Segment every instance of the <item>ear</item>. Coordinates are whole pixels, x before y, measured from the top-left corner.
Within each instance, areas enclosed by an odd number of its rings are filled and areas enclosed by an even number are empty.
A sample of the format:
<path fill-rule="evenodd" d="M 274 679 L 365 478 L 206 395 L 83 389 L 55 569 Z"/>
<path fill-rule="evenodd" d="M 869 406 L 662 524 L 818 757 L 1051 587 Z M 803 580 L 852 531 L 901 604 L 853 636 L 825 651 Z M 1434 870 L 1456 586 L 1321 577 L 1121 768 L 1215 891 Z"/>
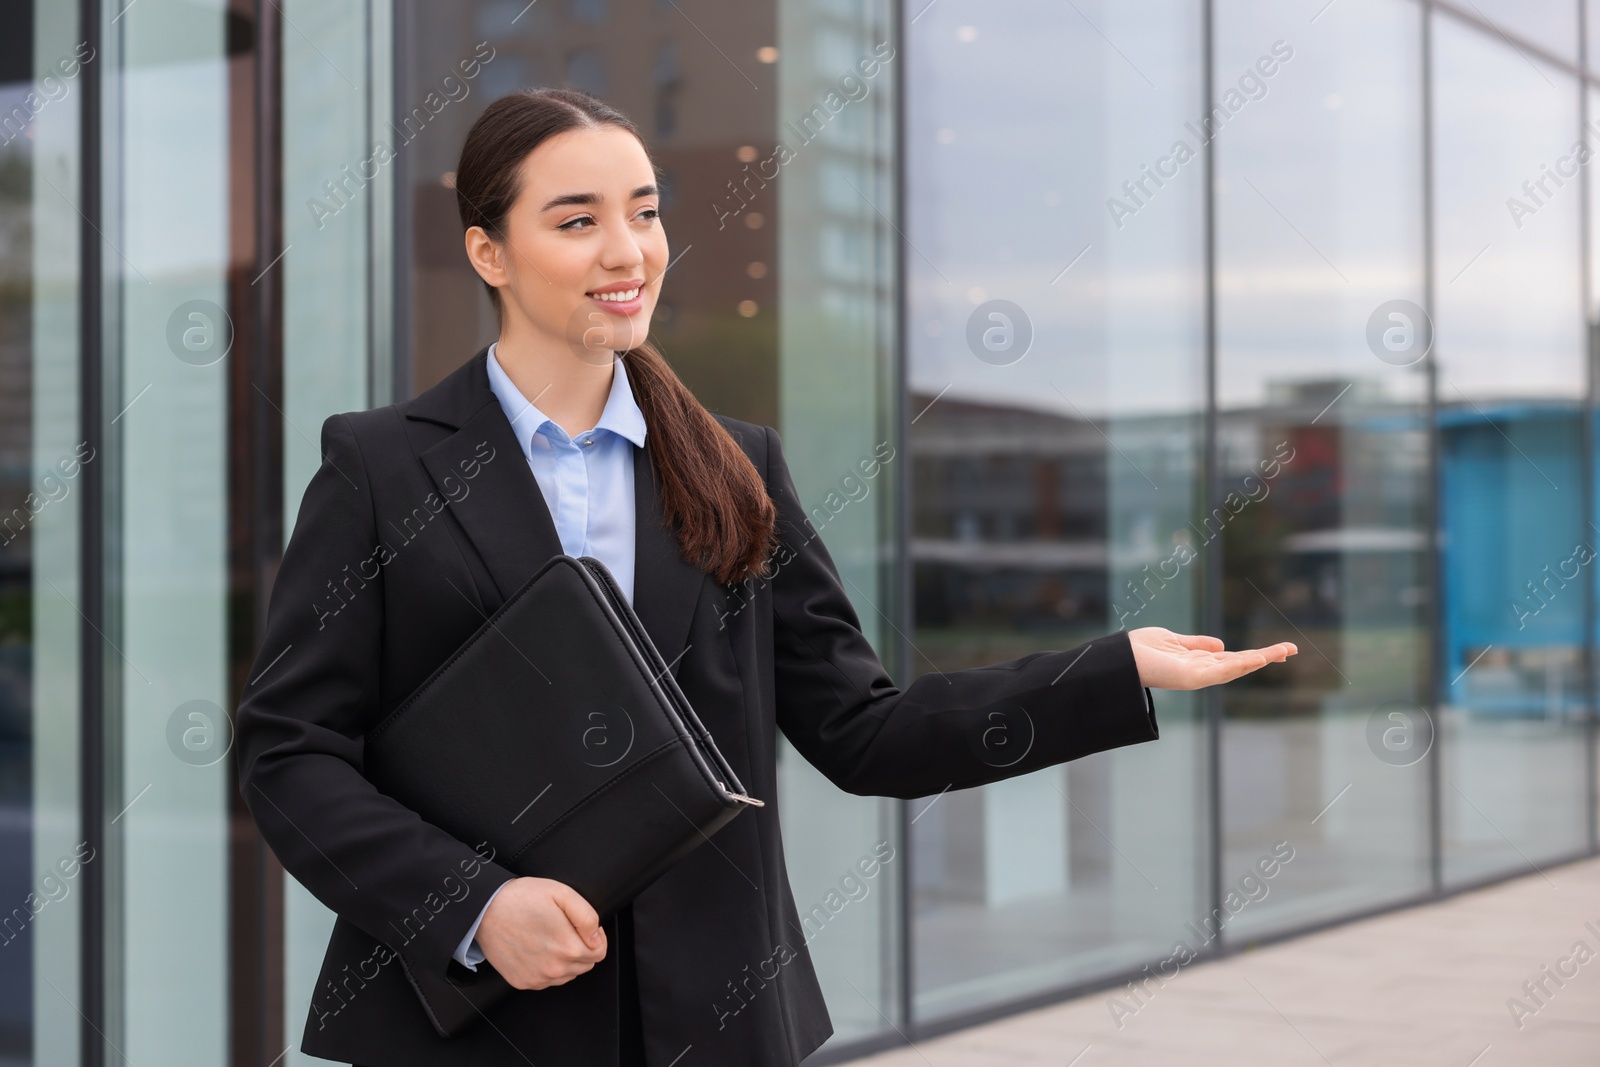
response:
<path fill-rule="evenodd" d="M 478 225 L 467 228 L 464 237 L 465 248 L 469 261 L 477 273 L 487 284 L 499 288 L 510 283 L 505 267 L 502 247 Z"/>

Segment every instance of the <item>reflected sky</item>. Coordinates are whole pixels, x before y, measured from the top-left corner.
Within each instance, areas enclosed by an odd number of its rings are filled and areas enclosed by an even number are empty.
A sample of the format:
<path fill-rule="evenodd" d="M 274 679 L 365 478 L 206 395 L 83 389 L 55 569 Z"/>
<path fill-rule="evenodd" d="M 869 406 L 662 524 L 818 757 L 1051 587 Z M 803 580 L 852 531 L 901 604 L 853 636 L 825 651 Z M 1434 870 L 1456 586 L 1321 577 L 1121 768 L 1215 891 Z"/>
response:
<path fill-rule="evenodd" d="M 1422 386 L 1419 374 L 1378 360 L 1367 345 L 1366 323 L 1379 304 L 1398 299 L 1423 302 L 1423 213 L 1420 24 L 1415 5 L 1401 0 L 1346 0 L 1317 15 L 1313 5 L 1227 0 L 1217 5 L 1217 98 L 1278 41 L 1293 51 L 1256 101 L 1252 101 L 1225 125 L 1217 139 L 1218 391 L 1222 407 L 1258 406 L 1287 384 L 1315 381 L 1361 382 L 1358 393 L 1394 399 L 1417 397 Z"/>
<path fill-rule="evenodd" d="M 1085 412 L 1193 410 L 1202 397 L 1203 173 L 1198 159 L 1168 166 L 1177 174 L 1151 191 L 1134 215 L 1114 218 L 1107 202 L 1165 156 L 1200 116 L 1199 4 L 1169 0 L 1124 0 L 1063 5 L 1036 0 L 999 9 L 975 3 L 942 3 L 927 10 L 914 27 L 916 47 L 907 50 L 915 92 L 907 100 L 909 336 L 913 390 L 934 394 L 948 386 L 965 397 L 1066 413 L 1074 403 Z M 1004 367 L 976 358 L 967 341 L 968 318 L 987 299 L 1008 299 L 1025 311 L 1035 338 L 1025 357 Z"/>
<path fill-rule="evenodd" d="M 1498 33 L 1525 39 L 1536 46 L 1572 63 L 1577 63 L 1578 19 L 1578 0 L 1463 0 L 1454 5 L 1466 13 L 1488 21 Z"/>
<path fill-rule="evenodd" d="M 1442 403 L 1462 403 L 1464 397 L 1553 397 L 1578 399 L 1583 392 L 1580 280 L 1580 196 L 1577 180 L 1547 178 L 1571 153 L 1578 138 L 1578 96 L 1572 77 L 1510 50 L 1493 34 L 1442 16 L 1435 23 L 1437 310 Z M 1532 213 L 1511 210 L 1513 198 Z M 1575 161 L 1564 166 L 1575 174 Z"/>

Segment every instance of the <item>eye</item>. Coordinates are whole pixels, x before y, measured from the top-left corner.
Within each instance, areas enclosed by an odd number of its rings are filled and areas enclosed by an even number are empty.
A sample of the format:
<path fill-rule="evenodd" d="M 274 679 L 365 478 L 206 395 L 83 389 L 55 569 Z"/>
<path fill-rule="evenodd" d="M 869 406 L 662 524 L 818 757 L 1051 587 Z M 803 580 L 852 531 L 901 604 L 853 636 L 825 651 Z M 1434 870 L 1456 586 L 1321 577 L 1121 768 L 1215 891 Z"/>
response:
<path fill-rule="evenodd" d="M 593 217 L 585 215 L 573 219 L 559 226 L 558 229 L 566 231 L 579 229 L 578 224 L 583 222 L 594 223 Z"/>
<path fill-rule="evenodd" d="M 640 212 L 639 218 L 649 221 L 659 220 L 662 214 L 658 208 L 647 208 Z"/>

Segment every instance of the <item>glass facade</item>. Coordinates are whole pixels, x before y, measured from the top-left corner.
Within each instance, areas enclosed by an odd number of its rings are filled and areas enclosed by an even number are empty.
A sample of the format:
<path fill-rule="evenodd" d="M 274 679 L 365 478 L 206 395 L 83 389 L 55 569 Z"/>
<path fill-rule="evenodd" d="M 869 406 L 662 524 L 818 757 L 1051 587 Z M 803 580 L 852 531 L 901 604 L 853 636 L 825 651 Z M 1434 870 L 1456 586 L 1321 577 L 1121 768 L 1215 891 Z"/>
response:
<path fill-rule="evenodd" d="M 912 584 L 909 673 L 967 668 L 1074 644 L 1125 625 L 1196 631 L 1202 577 L 1186 522 L 1201 508 L 1205 397 L 1204 179 L 1199 161 L 1173 161 L 1173 143 L 1204 101 L 1200 6 L 1112 0 L 1078 7 L 1033 2 L 1001 19 L 974 2 L 933 6 L 908 30 L 906 339 L 910 510 L 906 562 Z M 1134 966 L 1164 953 L 1203 913 L 1208 896 L 1207 739 L 1200 704 L 1191 693 L 1161 695 L 1161 741 L 910 804 L 913 1017 L 920 1021 L 970 1011 Z M 1130 198 L 1122 183 L 1146 182 L 1150 193 L 1129 213 L 1107 210 L 1107 198 Z M 1105 40 L 1162 75 L 1154 84 Z M 1172 178 L 1145 179 L 1165 159 Z"/>
<path fill-rule="evenodd" d="M 1578 80 L 1533 56 L 1520 57 L 1474 28 L 1442 19 L 1435 32 L 1436 149 L 1438 397 L 1444 596 L 1440 689 L 1442 859 L 1446 880 L 1471 879 L 1519 860 L 1575 852 L 1587 844 L 1586 680 L 1582 668 L 1585 605 L 1568 577 L 1595 539 L 1586 519 L 1581 456 L 1589 381 L 1584 320 L 1570 309 L 1582 306 L 1582 190 L 1565 176 L 1580 129 Z"/>
<path fill-rule="evenodd" d="M 1369 721 L 1393 711 L 1414 717 L 1428 701 L 1428 447 L 1425 363 L 1382 362 L 1367 345 L 1366 324 L 1374 309 L 1395 300 L 1424 305 L 1422 24 L 1415 4 L 1361 0 L 1329 10 L 1312 26 L 1293 8 L 1254 0 L 1218 3 L 1215 100 L 1238 92 L 1245 101 L 1215 138 L 1217 491 L 1245 496 L 1220 533 L 1222 637 L 1234 648 L 1289 638 L 1302 649 L 1284 671 L 1259 673 L 1223 689 L 1220 762 L 1224 883 L 1234 882 L 1281 839 L 1296 849 L 1296 859 L 1268 897 L 1229 924 L 1238 938 L 1412 895 L 1429 887 L 1429 778 L 1425 762 L 1394 766 L 1375 759 L 1365 740 Z M 1269 481 L 1262 465 L 1281 461 L 1281 472 Z"/>
<path fill-rule="evenodd" d="M 493 338 L 493 314 L 462 254 L 451 172 L 465 132 L 489 100 L 524 85 L 567 85 L 598 93 L 637 121 L 665 173 L 662 219 L 673 249 L 654 339 L 710 410 L 779 428 L 798 488 L 875 646 L 897 679 L 982 665 L 1141 625 L 1221 635 L 1231 648 L 1295 640 L 1298 657 L 1224 688 L 1156 695 L 1161 740 L 984 786 L 905 802 L 845 795 L 780 741 L 788 872 L 836 1032 L 812 1062 L 832 1062 L 1080 991 L 1122 984 L 1182 950 L 1198 958 L 1597 852 L 1597 483 L 1594 363 L 1600 304 L 1594 153 L 1600 146 L 1600 4 L 1438 0 L 1018 0 L 1003 10 L 971 0 L 603 0 L 314 3 L 310 0 L 31 0 L 16 7 L 0 45 L 0 1064 L 309 1064 L 297 1048 L 333 914 L 278 866 L 237 795 L 229 719 L 253 662 L 271 582 L 329 415 L 416 396 Z M 893 858 L 868 882 L 852 868 L 888 846 Z"/>
<path fill-rule="evenodd" d="M 79 1018 L 74 1008 L 81 988 L 85 874 L 99 858 L 82 836 L 80 754 L 85 738 L 80 712 L 84 665 L 80 609 L 84 594 L 80 537 L 102 453 L 82 436 L 79 397 L 83 382 L 80 359 L 81 225 L 76 210 L 82 180 L 81 113 L 95 53 L 86 47 L 70 11 L 22 4 L 0 46 L 0 426 L 0 894 L 0 1064 L 77 1063 L 81 1047 Z"/>

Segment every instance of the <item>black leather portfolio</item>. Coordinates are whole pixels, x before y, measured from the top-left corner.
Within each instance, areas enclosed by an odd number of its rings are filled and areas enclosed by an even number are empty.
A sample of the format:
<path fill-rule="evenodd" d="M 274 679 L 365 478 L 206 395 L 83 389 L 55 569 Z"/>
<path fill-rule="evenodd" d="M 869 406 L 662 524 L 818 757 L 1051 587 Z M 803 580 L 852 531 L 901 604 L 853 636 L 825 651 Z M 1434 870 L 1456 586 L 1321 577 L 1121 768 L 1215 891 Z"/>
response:
<path fill-rule="evenodd" d="M 743 787 L 679 689 L 670 671 L 605 566 L 594 558 L 555 555 L 443 664 L 365 737 L 365 774 L 378 788 L 465 843 L 492 848 L 494 861 L 517 874 L 560 880 L 581 894 L 606 921 L 671 866 L 746 808 L 764 803 L 745 795 Z M 392 944 L 436 1031 L 449 1038 L 468 1028 L 513 989 L 486 960 L 473 972 L 452 960 L 444 974 L 416 966 L 402 946 Z"/>

